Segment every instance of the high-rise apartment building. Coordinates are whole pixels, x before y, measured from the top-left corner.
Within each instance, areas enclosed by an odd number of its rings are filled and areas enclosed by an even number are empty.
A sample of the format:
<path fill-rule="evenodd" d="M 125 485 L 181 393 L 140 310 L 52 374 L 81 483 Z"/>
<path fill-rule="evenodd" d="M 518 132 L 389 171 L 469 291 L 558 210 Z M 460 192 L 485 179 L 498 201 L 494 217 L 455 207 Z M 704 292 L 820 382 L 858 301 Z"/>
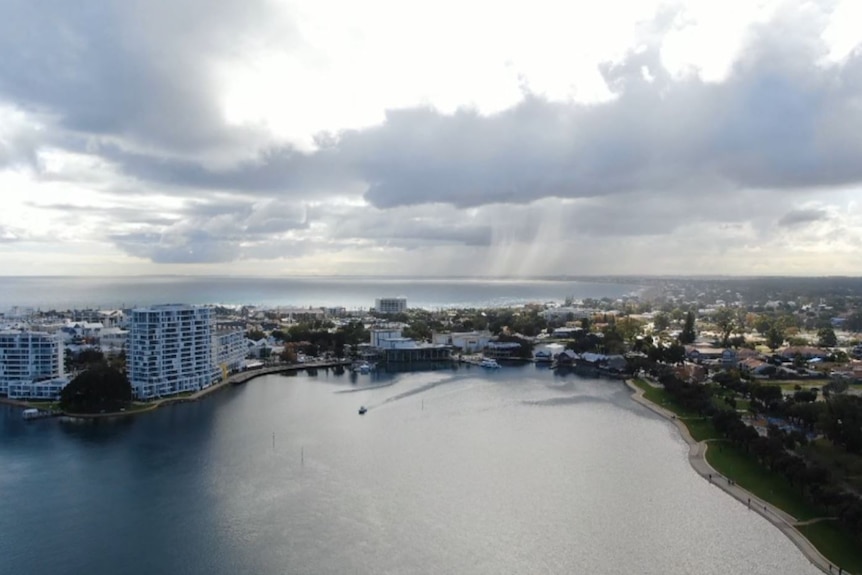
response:
<path fill-rule="evenodd" d="M 248 348 L 246 336 L 244 331 L 240 329 L 216 329 L 213 340 L 215 364 L 219 372 L 222 377 L 227 377 L 228 374 L 241 370 L 245 363 L 245 359 L 248 354 Z"/>
<path fill-rule="evenodd" d="M 133 310 L 129 329 L 127 363 L 129 381 L 136 396 L 143 400 L 206 388 L 220 377 L 214 358 L 213 336 L 215 325 L 212 308 L 177 304 L 169 304 Z"/>
<path fill-rule="evenodd" d="M 63 353 L 64 349 L 61 339 L 55 335 L 42 332 L 20 331 L 0 331 L 0 394 L 15 399 L 56 399 L 62 389 L 68 382 L 64 377 Z"/>

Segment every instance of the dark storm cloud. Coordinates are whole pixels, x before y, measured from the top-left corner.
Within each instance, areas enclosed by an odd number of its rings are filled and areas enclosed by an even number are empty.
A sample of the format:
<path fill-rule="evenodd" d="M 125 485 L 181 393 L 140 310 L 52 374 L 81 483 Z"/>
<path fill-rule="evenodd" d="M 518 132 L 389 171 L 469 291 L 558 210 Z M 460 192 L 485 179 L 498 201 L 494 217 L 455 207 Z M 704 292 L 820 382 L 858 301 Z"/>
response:
<path fill-rule="evenodd" d="M 730 225 L 756 221 L 758 233 L 775 233 L 775 219 L 791 204 L 787 196 L 862 182 L 862 50 L 858 49 L 840 63 L 824 63 L 821 22 L 787 9 L 766 25 L 753 28 L 746 47 L 723 82 L 704 82 L 695 75 L 672 77 L 662 67 L 659 42 L 599 68 L 614 99 L 592 105 L 553 101 L 528 92 L 517 106 L 489 116 L 467 108 L 447 115 L 426 106 L 389 111 L 381 125 L 318 136 L 316 152 L 303 152 L 256 129 L 226 126 L 220 110 L 217 67 L 251 43 L 295 37 L 293 27 L 277 28 L 265 2 L 182 0 L 168 4 L 143 0 L 83 2 L 7 0 L 0 9 L 0 103 L 45 119 L 43 132 L 21 123 L 0 133 L 0 166 L 27 163 L 38 167 L 37 149 L 47 141 L 56 148 L 90 154 L 110 165 L 103 179 L 124 178 L 111 189 L 121 207 L 74 208 L 62 205 L 71 220 L 85 208 L 105 221 L 126 224 L 106 233 L 125 252 L 157 262 L 189 263 L 275 257 L 328 245 L 333 251 L 356 240 L 406 247 L 455 244 L 479 247 L 580 235 L 618 237 L 671 235 L 688 224 Z M 784 228 L 826 218 L 826 212 L 793 209 L 777 221 Z M 98 168 L 41 174 L 42 178 L 85 182 Z M 368 205 L 346 209 L 324 200 L 363 193 Z M 154 193 L 174 196 L 172 206 L 131 207 Z M 319 223 L 325 238 L 304 239 L 290 232 L 308 230 Z M 666 11 L 657 20 L 672 21 Z"/>
<path fill-rule="evenodd" d="M 458 212 L 438 206 L 423 210 L 422 216 L 417 216 L 411 208 L 387 211 L 370 209 L 355 209 L 332 219 L 332 237 L 339 239 L 357 238 L 374 240 L 384 244 L 390 243 L 406 247 L 416 247 L 432 244 L 460 244 L 470 246 L 489 246 L 492 238 L 492 228 L 490 224 L 464 221 Z"/>
<path fill-rule="evenodd" d="M 118 234 L 111 238 L 119 247 L 131 255 L 147 259 L 155 263 L 181 264 L 186 263 L 222 263 L 236 260 L 240 254 L 239 246 L 236 242 L 217 237 L 203 230 L 189 230 L 184 234 L 151 234 L 147 233 L 131 234 Z"/>
<path fill-rule="evenodd" d="M 217 201 L 191 201 L 175 212 L 175 219 L 165 226 L 160 226 L 160 232 L 142 232 L 113 234 L 110 238 L 119 248 L 131 255 L 148 259 L 156 263 L 220 263 L 260 256 L 258 244 L 279 243 L 278 237 L 283 233 L 308 228 L 308 222 L 304 208 L 286 202 L 272 201 L 253 203 L 242 201 L 221 200 Z"/>
<path fill-rule="evenodd" d="M 68 2 L 61 0 L 38 2 L 7 0 L 0 9 L 0 98 L 30 109 L 56 114 L 63 128 L 76 132 L 113 138 L 136 149 L 159 149 L 157 156 L 167 152 L 197 152 L 247 140 L 252 134 L 225 128 L 213 96 L 217 89 L 212 67 L 217 58 L 226 56 L 253 31 L 261 42 L 276 32 L 267 24 L 270 20 L 263 3 L 238 0 L 211 2 L 204 0 L 180 0 L 170 3 L 129 0 Z"/>
<path fill-rule="evenodd" d="M 544 197 L 592 197 L 636 191 L 660 194 L 668 198 L 707 193 L 723 188 L 775 188 L 800 189 L 856 183 L 862 180 L 862 134 L 847 127 L 862 125 L 862 109 L 853 103 L 862 89 L 862 52 L 857 51 L 842 65 L 827 67 L 815 65 L 815 55 L 801 49 L 790 57 L 780 52 L 788 50 L 762 40 L 722 84 L 706 84 L 694 78 L 672 81 L 657 73 L 653 83 L 642 78 L 641 65 L 650 65 L 648 55 L 631 56 L 638 65 L 607 66 L 603 74 L 618 96 L 613 102 L 594 106 L 555 104 L 531 97 L 515 108 L 486 119 L 468 111 L 449 116 L 414 110 L 390 114 L 385 126 L 345 135 L 340 145 L 356 158 L 370 187 L 365 197 L 379 208 L 441 201 L 464 207 L 500 202 L 521 203 Z"/>
<path fill-rule="evenodd" d="M 303 153 L 288 145 L 276 146 L 260 151 L 255 158 L 239 161 L 234 167 L 217 170 L 211 169 L 194 160 L 160 157 L 127 151 L 116 145 L 103 145 L 99 151 L 100 155 L 122 166 L 124 171 L 146 181 L 156 182 L 166 187 L 166 191 L 170 192 L 171 187 L 176 188 L 176 193 L 185 194 L 187 188 L 196 189 L 236 190 L 263 197 L 275 194 L 283 196 L 303 196 L 318 195 L 323 190 L 337 191 L 358 177 L 349 165 L 338 159 L 334 150 L 321 150 L 313 154 Z"/>
<path fill-rule="evenodd" d="M 603 76 L 616 98 L 595 106 L 551 102 L 531 94 L 515 107 L 488 117 L 466 108 L 449 115 L 425 108 L 391 110 L 382 125 L 343 132 L 314 153 L 306 154 L 287 147 L 274 148 L 232 170 L 212 171 L 195 162 L 160 159 L 120 151 L 107 152 L 133 174 L 166 184 L 309 197 L 322 189 L 335 190 L 359 181 L 365 184 L 367 201 L 379 208 L 438 203 L 469 207 L 498 203 L 527 203 L 545 197 L 594 198 L 639 191 L 677 200 L 685 196 L 720 193 L 745 188 L 780 188 L 790 190 L 851 184 L 862 181 L 862 132 L 852 127 L 862 125 L 862 109 L 855 103 L 862 90 L 862 51 L 857 50 L 842 63 L 822 65 L 823 47 L 812 39 L 816 31 L 794 34 L 797 23 L 780 20 L 755 32 L 742 56 L 723 83 L 706 83 L 693 76 L 672 79 L 662 68 L 655 48 L 632 54 L 619 63 L 602 66 Z"/>
<path fill-rule="evenodd" d="M 782 227 L 791 227 L 803 225 L 818 221 L 828 220 L 829 216 L 827 211 L 822 209 L 799 209 L 797 210 L 792 210 L 788 212 L 778 220 L 778 225 Z"/>

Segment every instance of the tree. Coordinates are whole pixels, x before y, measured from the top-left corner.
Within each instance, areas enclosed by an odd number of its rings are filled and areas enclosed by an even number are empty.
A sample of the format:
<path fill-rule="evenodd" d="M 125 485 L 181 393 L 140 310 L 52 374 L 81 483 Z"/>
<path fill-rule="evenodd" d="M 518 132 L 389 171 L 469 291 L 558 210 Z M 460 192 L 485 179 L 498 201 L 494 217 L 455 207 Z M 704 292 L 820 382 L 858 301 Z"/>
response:
<path fill-rule="evenodd" d="M 848 331 L 854 332 L 858 332 L 862 331 L 862 310 L 853 313 L 848 316 L 845 321 L 844 326 Z"/>
<path fill-rule="evenodd" d="M 832 327 L 830 326 L 828 327 L 824 327 L 818 330 L 818 343 L 820 347 L 835 347 L 837 344 L 837 337 Z"/>
<path fill-rule="evenodd" d="M 681 364 L 685 361 L 685 348 L 680 342 L 673 342 L 665 351 L 665 359 L 668 363 Z"/>
<path fill-rule="evenodd" d="M 659 332 L 666 331 L 670 326 L 670 319 L 669 315 L 663 312 L 659 312 L 653 319 L 654 331 Z"/>
<path fill-rule="evenodd" d="M 695 320 L 693 312 L 689 311 L 686 315 L 683 329 L 679 336 L 679 342 L 682 344 L 690 344 L 694 342 L 696 338 L 695 325 Z"/>
<path fill-rule="evenodd" d="M 93 365 L 74 379 L 62 389 L 60 396 L 60 403 L 63 410 L 80 413 L 96 413 L 104 411 L 116 411 L 127 406 L 132 398 L 132 389 L 124 373 L 103 363 Z"/>
<path fill-rule="evenodd" d="M 713 321 L 721 334 L 721 344 L 726 347 L 728 344 L 730 336 L 736 328 L 736 314 L 731 308 L 723 307 L 717 311 L 713 317 Z"/>
<path fill-rule="evenodd" d="M 774 351 L 783 344 L 785 336 L 784 331 L 780 325 L 776 322 L 773 322 L 768 329 L 766 333 L 766 342 L 771 351 Z"/>
<path fill-rule="evenodd" d="M 246 335 L 247 338 L 254 341 L 258 341 L 265 338 L 266 334 L 262 331 L 257 329 L 252 329 L 247 332 Z"/>

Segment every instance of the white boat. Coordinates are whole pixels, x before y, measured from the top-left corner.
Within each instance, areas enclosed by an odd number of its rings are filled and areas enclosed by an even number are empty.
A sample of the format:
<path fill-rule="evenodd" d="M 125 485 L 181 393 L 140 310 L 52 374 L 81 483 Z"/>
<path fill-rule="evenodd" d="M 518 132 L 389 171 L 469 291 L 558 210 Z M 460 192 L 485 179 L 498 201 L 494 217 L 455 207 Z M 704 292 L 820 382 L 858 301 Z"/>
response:
<path fill-rule="evenodd" d="M 362 374 L 369 374 L 374 369 L 375 365 L 364 361 L 353 365 L 352 370 L 357 373 Z"/>
<path fill-rule="evenodd" d="M 484 358 L 479 364 L 480 367 L 492 369 L 496 369 L 501 367 L 495 359 L 489 358 Z"/>

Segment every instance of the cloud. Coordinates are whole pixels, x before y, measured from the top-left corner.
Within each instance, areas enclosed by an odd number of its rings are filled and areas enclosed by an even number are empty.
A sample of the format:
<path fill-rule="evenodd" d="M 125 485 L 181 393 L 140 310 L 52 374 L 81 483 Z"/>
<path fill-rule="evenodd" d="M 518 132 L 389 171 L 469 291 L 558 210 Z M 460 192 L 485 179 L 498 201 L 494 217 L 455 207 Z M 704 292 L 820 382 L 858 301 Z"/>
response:
<path fill-rule="evenodd" d="M 281 41 L 292 36 L 291 29 L 279 26 L 266 2 L 237 0 L 212 3 L 201 0 L 180 0 L 176 2 L 116 1 L 103 2 L 88 0 L 72 5 L 61 0 L 50 0 L 37 6 L 25 0 L 6 1 L 0 19 L 0 51 L 17 56 L 0 60 L 0 93 L 5 99 L 24 104 L 29 110 L 48 111 L 56 116 L 64 129 L 158 157 L 175 156 L 214 159 L 239 153 L 243 147 L 263 142 L 262 134 L 252 128 L 227 126 L 214 95 L 219 89 L 219 62 L 230 56 L 242 42 L 253 37 L 262 43 L 277 35 Z"/>
<path fill-rule="evenodd" d="M 839 62 L 822 62 L 825 47 L 818 40 L 819 30 L 792 14 L 752 30 L 744 52 L 722 82 L 705 82 L 695 73 L 673 78 L 662 66 L 659 45 L 630 53 L 622 60 L 601 66 L 603 76 L 615 99 L 595 105 L 553 101 L 528 92 L 518 105 L 488 116 L 467 107 L 448 115 L 427 106 L 389 110 L 382 125 L 321 136 L 316 152 L 301 152 L 290 146 L 277 145 L 233 167 L 217 170 L 192 160 L 170 159 L 106 148 L 102 151 L 139 178 L 192 188 L 241 190 L 253 194 L 300 198 L 336 196 L 342 189 L 363 186 L 365 199 L 378 209 L 443 203 L 465 208 L 501 203 L 523 205 L 542 198 L 601 198 L 636 192 L 675 198 L 749 188 L 799 190 L 825 186 L 842 186 L 862 182 L 862 133 L 851 127 L 862 124 L 862 109 L 855 103 L 862 86 L 862 49 Z"/>
<path fill-rule="evenodd" d="M 829 216 L 828 212 L 824 209 L 810 208 L 808 209 L 800 209 L 792 210 L 783 215 L 778 221 L 779 227 L 794 227 L 808 224 L 814 222 L 828 220 Z"/>
<path fill-rule="evenodd" d="M 19 237 L 12 231 L 0 225 L 0 243 L 9 243 L 18 241 Z"/>
<path fill-rule="evenodd" d="M 178 219 L 165 226 L 144 226 L 145 230 L 159 229 L 159 231 L 144 231 L 113 234 L 110 238 L 120 249 L 133 256 L 148 259 L 156 263 L 221 263 L 256 257 L 259 244 L 269 242 L 295 230 L 305 229 L 308 225 L 303 207 L 279 201 L 251 202 L 241 200 L 191 201 L 178 211 Z"/>
<path fill-rule="evenodd" d="M 859 218 L 842 220 L 841 236 L 814 224 L 851 210 L 862 181 L 862 113 L 862 48 L 843 47 L 838 58 L 824 40 L 830 22 L 828 6 L 782 1 L 747 24 L 729 27 L 740 48 L 700 64 L 680 51 L 699 29 L 691 12 L 665 5 L 651 21 L 642 22 L 643 37 L 623 51 L 590 69 L 606 96 L 575 100 L 578 86 L 548 85 L 537 78 L 568 77 L 566 67 L 583 67 L 581 56 L 522 77 L 500 106 L 481 98 L 444 106 L 433 98 L 356 103 L 364 110 L 380 108 L 380 119 L 316 134 L 313 147 L 275 134 L 274 122 L 231 119 L 223 104 L 241 69 L 266 87 L 267 73 L 278 95 L 292 91 L 321 118 L 328 103 L 366 98 L 398 73 L 392 68 L 331 82 L 349 96 L 312 93 L 299 70 L 310 61 L 318 79 L 350 65 L 328 61 L 301 9 L 264 2 L 184 0 L 170 4 L 140 1 L 42 4 L 13 0 L 0 8 L 0 49 L 21 57 L 0 59 L 0 174 L 5 190 L 22 183 L 33 187 L 4 196 L 0 232 L 39 228 L 38 238 L 57 234 L 103 241 L 131 259 L 177 265 L 293 259 L 318 255 L 352 257 L 363 270 L 458 269 L 503 274 L 652 269 L 652 261 L 678 272 L 711 241 L 723 247 L 709 255 L 714 262 L 759 264 L 759 250 L 780 240 L 813 251 L 858 236 Z M 466 57 L 474 64 L 505 57 L 510 62 L 543 61 L 538 52 L 525 59 L 502 51 Z M 424 76 L 422 68 L 403 71 L 414 82 Z M 431 78 L 447 78 L 445 71 L 427 70 Z M 333 42 L 339 37 L 324 29 L 321 37 Z M 363 30 L 343 40 L 351 47 Z M 411 51 L 396 60 L 407 67 Z M 303 116 L 301 105 L 287 116 Z M 434 60 L 424 51 L 423 66 Z"/>

